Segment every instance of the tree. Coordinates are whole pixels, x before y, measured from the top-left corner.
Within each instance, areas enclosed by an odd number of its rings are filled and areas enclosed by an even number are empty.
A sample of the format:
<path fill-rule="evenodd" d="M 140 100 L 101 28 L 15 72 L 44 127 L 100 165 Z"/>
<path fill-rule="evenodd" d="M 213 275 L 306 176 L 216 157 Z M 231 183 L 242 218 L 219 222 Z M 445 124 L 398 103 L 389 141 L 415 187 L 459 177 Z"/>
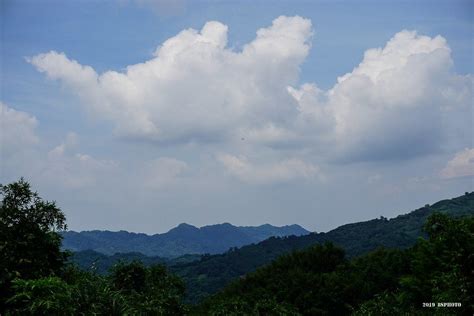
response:
<path fill-rule="evenodd" d="M 414 246 L 406 250 L 388 249 L 382 248 L 349 261 L 345 259 L 343 250 L 330 244 L 318 245 L 280 257 L 269 265 L 261 268 L 232 283 L 219 293 L 209 298 L 196 307 L 195 315 L 289 315 L 298 313 L 305 315 L 473 315 L 474 307 L 474 217 L 452 218 L 444 214 L 436 213 L 428 218 L 425 227 L 428 239 L 420 238 Z M 441 306 L 423 307 L 423 302 L 448 302 L 461 303 L 455 308 L 446 308 Z"/>
<path fill-rule="evenodd" d="M 474 309 L 474 217 L 470 216 L 460 219 L 454 219 L 444 214 L 434 213 L 427 221 L 424 228 L 429 236 L 428 240 L 419 240 L 412 250 L 411 259 L 411 274 L 401 279 L 401 296 L 407 305 L 421 306 L 423 302 L 462 302 L 462 308 L 456 310 L 455 313 L 473 315 Z M 440 314 L 446 314 L 446 310 L 441 310 Z"/>
<path fill-rule="evenodd" d="M 165 267 L 161 265 L 154 265 L 150 267 L 145 267 L 140 261 L 133 261 L 128 263 L 122 262 L 113 267 L 109 276 L 113 289 L 120 292 L 128 304 L 137 314 L 156 315 L 180 315 L 185 314 L 186 309 L 182 302 L 185 290 L 184 283 L 177 277 L 168 273 Z"/>
<path fill-rule="evenodd" d="M 0 193 L 2 197 L 0 209 L 0 315 L 5 307 L 5 299 L 12 294 L 11 284 L 13 279 L 35 279 L 58 274 L 67 257 L 65 253 L 60 251 L 61 237 L 59 231 L 66 229 L 65 217 L 62 211 L 57 207 L 55 202 L 46 201 L 39 197 L 38 193 L 31 190 L 30 184 L 22 178 L 19 181 L 5 185 L 0 185 Z"/>
<path fill-rule="evenodd" d="M 13 287 L 15 294 L 8 300 L 9 310 L 6 315 L 73 315 L 75 310 L 74 301 L 74 297 L 70 286 L 58 277 L 48 277 L 43 279 L 31 280 L 27 280 L 17 279 L 13 281 Z"/>

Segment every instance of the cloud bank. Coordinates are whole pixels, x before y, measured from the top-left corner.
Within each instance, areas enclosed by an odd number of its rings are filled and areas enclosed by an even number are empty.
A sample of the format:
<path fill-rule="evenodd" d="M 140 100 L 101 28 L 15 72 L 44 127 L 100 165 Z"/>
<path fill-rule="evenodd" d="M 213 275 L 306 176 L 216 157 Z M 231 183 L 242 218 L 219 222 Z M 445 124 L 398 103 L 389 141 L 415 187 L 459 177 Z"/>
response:
<path fill-rule="evenodd" d="M 30 146 L 38 143 L 39 139 L 35 132 L 38 122 L 36 118 L 28 113 L 16 110 L 7 106 L 5 103 L 0 102 L 0 151 L 3 156 L 10 156 L 26 147 L 30 147 Z"/>
<path fill-rule="evenodd" d="M 174 158 L 164 157 L 154 159 L 146 163 L 143 172 L 142 178 L 146 185 L 148 187 L 152 189 L 160 189 L 168 187 L 176 182 L 189 168 L 186 162 Z"/>
<path fill-rule="evenodd" d="M 282 182 L 297 179 L 309 179 L 317 177 L 322 178 L 319 167 L 305 162 L 299 159 L 295 158 L 290 159 L 274 163 L 269 163 L 258 165 L 250 162 L 247 157 L 243 156 L 238 157 L 228 154 L 220 154 L 217 158 L 231 175 L 245 182 L 252 183 L 263 183 Z"/>
<path fill-rule="evenodd" d="M 235 129 L 244 126 L 257 126 L 265 122 L 282 120 L 284 112 L 292 110 L 291 98 L 286 91 L 287 85 L 296 83 L 299 67 L 308 53 L 311 30 L 311 21 L 296 17 L 280 17 L 274 21 L 272 27 L 258 30 L 256 39 L 245 46 L 241 52 L 235 52 L 227 48 L 227 26 L 217 22 L 207 22 L 200 31 L 188 29 L 167 40 L 156 50 L 154 58 L 144 63 L 128 66 L 125 73 L 109 71 L 99 75 L 91 68 L 68 58 L 63 53 L 51 52 L 33 57 L 29 60 L 39 71 L 44 72 L 51 78 L 61 80 L 84 100 L 84 105 L 101 117 L 113 122 L 119 135 L 157 140 L 186 141 L 193 139 L 203 140 L 230 136 Z"/>
<path fill-rule="evenodd" d="M 40 178 L 51 183 L 59 183 L 63 186 L 74 189 L 87 187 L 96 184 L 99 179 L 109 176 L 117 171 L 119 166 L 117 162 L 112 160 L 104 160 L 95 158 L 88 154 L 81 153 L 77 151 L 78 137 L 75 133 L 68 133 L 66 139 L 59 145 L 48 151 L 47 156 L 44 162 L 40 167 L 39 174 Z"/>
<path fill-rule="evenodd" d="M 445 140 L 448 129 L 453 127 L 444 125 L 445 118 L 461 113 L 470 114 L 472 95 L 472 77 L 456 75 L 452 70 L 453 62 L 445 39 L 440 36 L 432 38 L 409 31 L 400 31 L 383 48 L 371 49 L 366 51 L 362 62 L 349 73 L 339 77 L 336 84 L 328 91 L 322 91 L 313 84 L 304 84 L 298 89 L 290 87 L 288 90 L 298 103 L 300 125 L 310 134 L 315 127 L 321 127 L 319 134 L 327 135 L 328 144 L 334 145 L 340 156 L 358 160 L 374 160 L 407 158 L 437 151 Z"/>
<path fill-rule="evenodd" d="M 449 179 L 461 177 L 474 176 L 474 148 L 467 148 L 455 154 L 455 156 L 449 161 L 444 169 L 440 172 L 440 176 L 445 179 Z"/>
<path fill-rule="evenodd" d="M 259 29 L 254 39 L 238 51 L 227 47 L 228 26 L 216 21 L 207 22 L 201 30 L 187 29 L 170 38 L 157 48 L 152 59 L 142 63 L 128 66 L 124 72 L 110 71 L 99 74 L 91 67 L 83 65 L 61 53 L 53 51 L 30 58 L 29 62 L 49 77 L 61 81 L 83 100 L 84 107 L 94 115 L 111 122 L 118 136 L 168 143 L 207 142 L 223 141 L 230 143 L 244 139 L 251 145 L 278 148 L 296 144 L 320 156 L 335 158 L 342 161 L 367 161 L 410 158 L 437 152 L 448 142 L 451 128 L 449 117 L 464 116 L 471 111 L 473 77 L 454 74 L 450 48 L 443 36 L 429 37 L 405 30 L 396 34 L 382 47 L 367 50 L 360 64 L 350 72 L 340 77 L 331 89 L 323 91 L 314 83 L 299 83 L 299 71 L 309 53 L 313 33 L 311 21 L 300 17 L 280 17 L 274 20 L 271 26 Z"/>

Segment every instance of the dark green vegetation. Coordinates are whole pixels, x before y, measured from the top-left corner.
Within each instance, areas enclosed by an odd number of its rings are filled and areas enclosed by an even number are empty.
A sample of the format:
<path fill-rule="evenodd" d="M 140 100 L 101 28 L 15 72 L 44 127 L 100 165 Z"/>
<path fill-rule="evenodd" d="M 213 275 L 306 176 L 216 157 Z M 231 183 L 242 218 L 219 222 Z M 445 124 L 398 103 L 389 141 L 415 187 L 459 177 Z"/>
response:
<path fill-rule="evenodd" d="M 0 207 L 0 315 L 137 315 L 141 314 L 158 315 L 185 315 L 186 309 L 182 302 L 185 289 L 184 284 L 180 279 L 168 273 L 164 266 L 158 265 L 146 267 L 140 262 L 134 262 L 115 265 L 108 276 L 100 276 L 94 273 L 83 271 L 65 263 L 68 254 L 60 251 L 61 237 L 58 231 L 66 228 L 64 215 L 54 202 L 43 201 L 35 192 L 31 191 L 29 184 L 22 179 L 20 181 L 0 187 L 0 193 L 2 200 Z"/>
<path fill-rule="evenodd" d="M 59 274 L 31 280 L 17 279 L 12 283 L 13 295 L 6 301 L 6 315 L 146 315 L 184 315 L 187 309 L 182 302 L 184 291 L 184 284 L 180 279 L 167 273 L 166 269 L 162 266 L 158 265 L 147 268 L 139 262 L 132 262 L 127 264 L 118 264 L 111 271 L 109 276 L 105 277 L 82 271 L 66 265 Z"/>
<path fill-rule="evenodd" d="M 411 248 L 404 250 L 390 250 L 380 249 L 349 261 L 345 256 L 344 251 L 330 243 L 314 246 L 309 249 L 282 256 L 269 265 L 260 269 L 227 287 L 220 293 L 206 300 L 195 313 L 218 315 L 289 315 L 419 315 L 457 315 L 462 314 L 471 315 L 474 310 L 474 216 L 459 220 L 454 220 L 443 214 L 437 213 L 429 218 L 424 228 L 429 236 L 428 240 L 421 239 Z M 463 306 L 456 308 L 422 308 L 424 302 L 459 302 Z"/>
<path fill-rule="evenodd" d="M 61 241 L 60 236 L 54 231 L 66 228 L 64 215 L 54 202 L 43 201 L 36 193 L 31 191 L 29 184 L 23 180 L 4 186 L 0 184 L 0 193 L 3 197 L 0 208 L 0 306 L 5 305 L 5 298 L 12 294 L 12 279 L 34 279 L 58 273 L 63 265 L 66 257 L 60 250 Z"/>
<path fill-rule="evenodd" d="M 299 237 L 293 236 L 279 238 L 273 237 L 259 243 L 245 246 L 238 249 L 233 248 L 223 254 L 215 255 L 204 255 L 198 260 L 192 261 L 192 256 L 170 260 L 155 257 L 150 258 L 136 254 L 117 254 L 110 257 L 91 252 L 78 252 L 71 260 L 83 268 L 90 268 L 95 260 L 98 273 L 103 273 L 120 260 L 141 259 L 145 264 L 162 263 L 168 266 L 170 270 L 185 281 L 187 292 L 187 301 L 195 303 L 218 291 L 231 282 L 271 262 L 282 255 L 297 250 L 301 250 L 316 244 L 331 242 L 344 249 L 348 258 L 367 253 L 380 247 L 393 248 L 407 248 L 414 245 L 418 237 L 426 236 L 422 228 L 429 215 L 438 212 L 444 213 L 456 217 L 474 214 L 474 193 L 466 193 L 465 195 L 452 199 L 440 201 L 430 206 L 426 206 L 406 214 L 390 219 L 382 218 L 341 226 L 326 233 L 313 233 Z"/>
<path fill-rule="evenodd" d="M 453 199 L 440 201 L 430 206 L 426 206 L 407 214 L 390 219 L 383 218 L 341 226 L 326 233 L 315 233 L 298 237 L 293 236 L 280 238 L 270 238 L 257 244 L 245 246 L 239 249 L 233 249 L 223 254 L 218 255 L 204 256 L 198 261 L 173 266 L 169 268 L 186 282 L 188 297 L 191 302 L 198 302 L 210 294 L 215 293 L 233 280 L 237 279 L 287 253 L 327 242 L 331 242 L 345 250 L 346 255 L 350 258 L 370 252 L 380 247 L 393 248 L 407 248 L 413 246 L 419 237 L 425 236 L 422 230 L 424 224 L 429 216 L 435 212 L 440 212 L 456 217 L 467 215 L 474 215 L 474 192 Z"/>
<path fill-rule="evenodd" d="M 150 256 L 171 257 L 177 257 L 187 254 L 213 254 L 222 253 L 233 247 L 240 247 L 244 245 L 259 242 L 273 236 L 304 235 L 310 232 L 297 225 L 278 227 L 267 224 L 256 227 L 237 227 L 228 223 L 206 226 L 199 228 L 184 223 L 163 234 L 150 235 L 133 233 L 122 231 L 117 232 L 103 231 L 89 231 L 77 232 L 71 231 L 63 232 L 63 247 L 71 251 L 94 250 L 101 253 L 112 255 L 116 253 L 137 252 Z"/>
<path fill-rule="evenodd" d="M 146 256 L 140 253 L 117 253 L 110 256 L 91 250 L 86 250 L 73 253 L 71 255 L 68 259 L 71 263 L 75 264 L 80 268 L 84 270 L 89 270 L 101 275 L 105 275 L 114 265 L 120 262 L 125 262 L 140 261 L 146 266 L 150 266 L 158 264 L 169 266 L 192 262 L 200 259 L 201 255 L 185 255 L 172 259 L 160 257 L 154 257 Z"/>
<path fill-rule="evenodd" d="M 474 309 L 474 237 L 473 194 L 435 204 L 391 220 L 384 219 L 343 226 L 326 234 L 312 234 L 300 237 L 272 238 L 259 244 L 231 250 L 225 254 L 216 256 L 207 255 L 197 261 L 171 265 L 171 270 L 193 277 L 185 281 L 203 280 L 205 285 L 210 272 L 217 276 L 212 281 L 221 280 L 222 291 L 205 299 L 197 306 L 185 305 L 185 284 L 162 265 L 155 265 L 153 261 L 142 263 L 134 259 L 148 260 L 138 254 L 121 254 L 130 261 L 114 264 L 107 275 L 96 274 L 94 269 L 85 272 L 66 262 L 66 254 L 60 251 L 60 235 L 56 232 L 65 228 L 64 216 L 54 203 L 44 201 L 31 191 L 27 182 L 21 181 L 0 187 L 0 193 L 3 198 L 0 210 L 1 289 L 0 314 L 9 315 L 258 315 L 427 315 L 473 314 Z M 440 307 L 422 308 L 422 302 L 459 302 L 463 306 L 449 309 Z M 206 274 L 194 276 L 188 273 L 200 266 Z M 253 272 L 240 275 L 235 267 L 246 269 L 252 266 Z M 227 269 L 222 269 L 222 259 L 229 260 Z M 339 246 L 346 241 L 347 255 Z M 371 230 L 357 229 L 359 224 Z M 399 244 L 389 238 L 406 241 Z M 401 249 L 379 248 L 384 245 Z M 227 273 L 219 280 L 218 272 Z M 327 242 L 332 235 L 334 244 Z M 235 280 L 229 285 L 225 286 L 228 280 Z M 429 239 L 416 238 L 417 234 Z M 424 231 L 419 227 L 424 222 Z"/>

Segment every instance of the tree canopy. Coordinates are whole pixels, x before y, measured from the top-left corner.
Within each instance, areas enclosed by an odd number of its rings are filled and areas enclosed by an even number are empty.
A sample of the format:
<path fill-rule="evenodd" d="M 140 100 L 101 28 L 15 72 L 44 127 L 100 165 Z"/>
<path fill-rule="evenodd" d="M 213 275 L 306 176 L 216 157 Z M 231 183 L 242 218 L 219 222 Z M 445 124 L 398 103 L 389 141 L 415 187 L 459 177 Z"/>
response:
<path fill-rule="evenodd" d="M 2 257 L 0 261 L 0 312 L 4 307 L 4 298 L 8 296 L 11 290 L 11 281 L 15 278 L 26 279 L 32 279 L 46 277 L 58 274 L 66 258 L 66 254 L 61 251 L 61 237 L 57 232 L 66 229 L 66 221 L 64 213 L 57 207 L 55 202 L 46 201 L 39 197 L 38 193 L 31 190 L 30 184 L 22 178 L 19 181 L 5 185 L 0 185 L 0 194 L 2 198 L 0 208 L 0 249 Z"/>
<path fill-rule="evenodd" d="M 0 192 L 2 199 L 0 210 L 0 246 L 1 254 L 0 267 L 1 277 L 0 314 L 11 315 L 135 315 L 139 314 L 162 315 L 185 315 L 186 308 L 183 303 L 184 285 L 180 279 L 168 273 L 165 267 L 161 265 L 146 267 L 140 262 L 134 261 L 128 263 L 120 262 L 112 268 L 108 276 L 101 276 L 92 271 L 83 271 L 66 262 L 68 254 L 61 251 L 61 237 L 59 232 L 67 228 L 64 214 L 55 202 L 45 201 L 36 192 L 32 191 L 29 183 L 22 179 L 16 182 L 0 186 Z"/>
<path fill-rule="evenodd" d="M 421 237 L 409 248 L 399 249 L 380 248 L 357 256 L 347 256 L 345 250 L 330 242 L 318 243 L 297 251 L 290 251 L 253 272 L 245 274 L 216 294 L 195 305 L 185 304 L 185 283 L 178 277 L 169 272 L 164 265 L 147 265 L 137 260 L 117 262 L 106 275 L 97 274 L 95 270 L 83 270 L 64 260 L 68 256 L 61 251 L 61 239 L 58 233 L 66 228 L 65 217 L 55 202 L 43 201 L 24 179 L 14 183 L 0 186 L 2 198 L 0 209 L 1 291 L 1 315 L 351 315 L 472 315 L 474 307 L 474 216 L 453 218 L 441 213 L 431 214 L 424 223 L 425 238 Z M 220 273 L 219 266 L 208 265 L 205 272 Z M 234 249 L 230 252 L 236 261 L 246 259 Z M 459 305 L 453 308 L 438 306 L 437 303 L 455 303 Z M 212 261 L 213 256 L 204 256 L 200 262 Z M 281 243 L 270 242 L 275 248 Z M 198 278 L 207 278 L 204 273 Z"/>
<path fill-rule="evenodd" d="M 355 258 L 350 261 L 346 259 L 343 250 L 331 244 L 318 245 L 305 250 L 282 256 L 269 265 L 259 269 L 235 282 L 216 295 L 206 300 L 200 305 L 198 314 L 223 315 L 237 315 L 237 312 L 254 311 L 264 303 L 273 302 L 273 306 L 284 307 L 299 315 L 456 315 L 461 314 L 470 315 L 474 310 L 474 217 L 470 216 L 462 219 L 453 219 L 444 214 L 436 213 L 429 218 L 424 227 L 429 239 L 420 238 L 414 246 L 406 250 L 386 249 L 382 248 L 368 254 Z M 439 307 L 437 303 L 458 303 L 462 306 L 454 308 Z M 427 308 L 422 304 L 433 302 L 435 306 Z"/>

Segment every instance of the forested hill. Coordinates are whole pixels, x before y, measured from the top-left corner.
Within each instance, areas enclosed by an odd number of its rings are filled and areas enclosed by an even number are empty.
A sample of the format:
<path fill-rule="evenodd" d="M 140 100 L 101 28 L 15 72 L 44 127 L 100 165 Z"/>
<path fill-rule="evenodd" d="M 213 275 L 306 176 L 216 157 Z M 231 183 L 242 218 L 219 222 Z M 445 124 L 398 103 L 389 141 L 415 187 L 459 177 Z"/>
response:
<path fill-rule="evenodd" d="M 69 261 L 75 264 L 82 269 L 95 272 L 101 275 L 106 275 L 112 267 L 120 262 L 125 262 L 140 261 L 146 266 L 150 266 L 160 264 L 170 266 L 195 261 L 200 259 L 201 255 L 189 254 L 174 258 L 167 258 L 155 256 L 147 256 L 137 252 L 121 253 L 117 253 L 113 255 L 107 255 L 91 250 L 85 250 L 83 251 L 75 252 L 69 257 Z"/>
<path fill-rule="evenodd" d="M 320 244 L 281 256 L 271 263 L 231 283 L 216 295 L 207 299 L 197 307 L 191 315 L 351 315 L 355 316 L 378 315 L 474 315 L 474 273 L 472 269 L 474 248 L 474 216 L 467 216 L 457 220 L 439 213 L 430 216 L 424 226 L 427 233 L 426 239 L 419 238 L 413 247 L 406 249 L 379 249 L 349 260 L 345 256 L 344 251 L 330 243 Z M 446 308 L 433 303 L 428 311 L 423 302 L 457 302 L 454 308 Z"/>
<path fill-rule="evenodd" d="M 148 256 L 171 257 L 177 257 L 187 254 L 213 254 L 222 253 L 233 247 L 239 247 L 249 244 L 259 242 L 273 236 L 305 235 L 310 232 L 298 225 L 290 225 L 278 227 L 267 224 L 254 227 L 242 227 L 234 226 L 228 223 L 205 226 L 200 228 L 184 223 L 162 234 L 149 235 L 124 231 L 115 232 L 107 231 L 86 231 L 80 232 L 68 231 L 63 233 L 63 248 L 74 251 L 93 250 L 100 253 L 111 255 L 117 253 L 138 252 Z"/>
<path fill-rule="evenodd" d="M 115 264 L 106 276 L 95 273 L 96 269 L 85 271 L 66 263 L 68 255 L 60 250 L 61 239 L 58 233 L 66 227 L 64 214 L 54 202 L 44 201 L 23 178 L 17 182 L 0 186 L 0 246 L 2 250 L 0 290 L 0 315 L 137 315 L 141 314 L 164 315 L 436 315 L 474 315 L 474 274 L 472 270 L 474 247 L 474 192 L 452 200 L 443 201 L 390 220 L 383 219 L 343 226 L 324 234 L 312 234 L 301 237 L 271 238 L 256 245 L 233 249 L 222 255 L 206 255 L 197 260 L 191 255 L 173 259 L 151 258 L 138 253 L 129 253 L 112 256 L 99 255 L 111 260 L 142 260 Z M 404 247 L 416 239 L 415 245 L 407 249 L 379 249 L 360 256 L 356 256 L 381 245 Z M 331 243 L 320 242 L 331 241 L 348 249 L 352 258 L 347 258 L 343 249 Z M 183 303 L 187 290 L 188 300 L 202 303 L 195 305 Z M 185 280 L 172 274 L 162 265 L 156 262 L 165 264 Z M 200 300 L 222 288 L 220 294 Z M 427 239 L 415 237 L 423 235 L 421 227 L 425 229 Z M 287 254 L 281 254 L 299 248 L 305 249 Z M 251 273 L 257 264 L 265 266 Z M 269 261 L 276 255 L 281 256 L 268 265 Z M 89 251 L 89 255 L 97 256 L 97 252 Z M 468 215 L 460 219 L 452 219 L 462 215 Z M 93 258 L 91 266 L 97 261 Z"/>
<path fill-rule="evenodd" d="M 199 261 L 184 264 L 180 264 L 170 267 L 174 272 L 184 279 L 187 285 L 188 297 L 191 301 L 198 301 L 210 294 L 215 293 L 231 281 L 248 273 L 270 262 L 283 254 L 308 247 L 315 244 L 330 241 L 343 248 L 349 257 L 352 257 L 363 254 L 382 246 L 392 248 L 406 248 L 414 245 L 418 237 L 423 236 L 422 228 L 428 216 L 436 211 L 448 214 L 455 217 L 474 214 L 474 192 L 453 199 L 440 201 L 432 205 L 428 205 L 404 215 L 389 219 L 383 218 L 341 226 L 326 233 L 312 233 L 308 235 L 297 237 L 293 236 L 280 238 L 273 237 L 254 245 L 245 246 L 239 249 L 233 249 L 223 254 L 202 257 Z"/>

